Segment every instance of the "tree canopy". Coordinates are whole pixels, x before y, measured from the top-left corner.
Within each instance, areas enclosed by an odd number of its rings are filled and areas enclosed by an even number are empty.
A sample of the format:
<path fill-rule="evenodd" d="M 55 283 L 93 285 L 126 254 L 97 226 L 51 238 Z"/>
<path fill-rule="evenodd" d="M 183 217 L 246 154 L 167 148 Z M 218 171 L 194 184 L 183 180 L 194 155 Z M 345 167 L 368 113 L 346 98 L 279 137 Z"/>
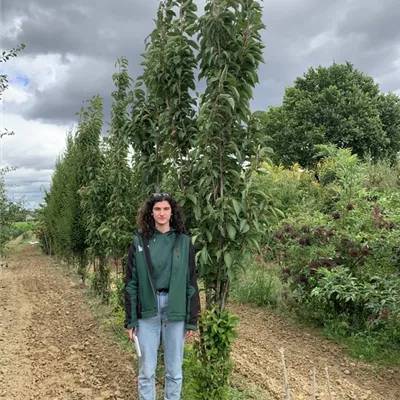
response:
<path fill-rule="evenodd" d="M 378 84 L 370 77 L 359 71 L 347 61 L 344 65 L 335 63 L 328 67 L 310 68 L 303 76 L 296 79 L 293 87 L 286 88 L 282 106 L 270 108 L 266 124 L 266 133 L 273 138 L 273 147 L 275 151 L 275 160 L 287 166 L 297 162 L 304 166 L 312 166 L 315 162 L 315 145 L 332 143 L 341 148 L 351 148 L 354 153 L 361 157 L 369 155 L 374 159 L 388 158 L 394 161 L 400 149 L 400 98 L 392 93 L 384 94 L 380 92 Z"/>

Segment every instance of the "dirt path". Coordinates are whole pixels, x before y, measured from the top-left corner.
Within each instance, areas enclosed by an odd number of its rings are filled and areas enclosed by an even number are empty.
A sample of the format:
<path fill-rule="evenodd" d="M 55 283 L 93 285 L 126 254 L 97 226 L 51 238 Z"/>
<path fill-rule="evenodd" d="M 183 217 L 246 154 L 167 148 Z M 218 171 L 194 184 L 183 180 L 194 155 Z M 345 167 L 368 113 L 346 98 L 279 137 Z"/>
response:
<path fill-rule="evenodd" d="M 36 399 L 68 400 L 83 399 L 136 399 L 136 374 L 134 370 L 133 355 L 123 353 L 115 342 L 111 340 L 97 323 L 88 305 L 82 289 L 74 278 L 67 275 L 66 269 L 52 263 L 51 259 L 40 254 L 39 250 L 32 246 L 25 246 L 22 250 L 14 254 L 8 268 L 1 270 L 1 286 L 0 345 L 1 351 L 0 398 L 17 400 Z M 400 400 L 400 369 L 386 369 L 377 375 L 367 366 L 350 362 L 340 347 L 318 336 L 310 330 L 300 328 L 263 310 L 247 306 L 231 305 L 232 310 L 240 316 L 239 336 L 234 346 L 235 376 L 245 377 L 246 385 L 256 387 L 265 393 L 265 399 L 282 399 L 282 367 L 278 349 L 284 347 L 292 400 L 311 399 L 311 373 L 313 364 L 316 370 L 318 400 L 329 400 L 324 369 L 328 365 L 332 391 L 332 399 L 379 400 Z"/>
<path fill-rule="evenodd" d="M 32 246 L 27 246 L 12 257 L 8 267 L 1 270 L 1 332 L 0 340 L 1 348 L 1 382 L 0 399 L 35 399 L 71 400 L 80 399 L 137 399 L 137 394 L 135 373 L 133 369 L 132 356 L 122 353 L 117 344 L 109 339 L 98 326 L 79 285 L 60 267 L 51 264 L 50 258 L 40 255 L 39 250 Z"/>
<path fill-rule="evenodd" d="M 315 399 L 328 400 L 329 396 L 325 369 L 326 365 L 329 373 L 332 399 L 337 400 L 347 399 L 360 400 L 400 400 L 400 368 L 387 368 L 377 373 L 373 371 L 372 367 L 361 363 L 356 363 L 348 359 L 344 350 L 338 345 L 319 336 L 311 330 L 297 327 L 288 321 L 261 309 L 238 305 L 232 305 L 231 310 L 240 316 L 239 336 L 234 345 L 235 372 L 246 376 L 248 380 L 266 391 L 266 399 L 282 399 L 283 390 L 282 365 L 279 349 L 284 347 L 284 352 L 292 400 L 312 399 L 312 371 L 314 365 L 316 372 L 316 391 L 318 395 Z"/>

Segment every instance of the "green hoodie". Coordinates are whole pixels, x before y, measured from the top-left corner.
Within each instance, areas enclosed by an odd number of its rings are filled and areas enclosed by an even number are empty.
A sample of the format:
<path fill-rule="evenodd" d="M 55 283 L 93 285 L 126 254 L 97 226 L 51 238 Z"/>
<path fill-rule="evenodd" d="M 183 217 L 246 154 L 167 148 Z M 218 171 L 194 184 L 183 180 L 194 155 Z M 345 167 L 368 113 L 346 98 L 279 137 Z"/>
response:
<path fill-rule="evenodd" d="M 149 241 L 138 232 L 130 247 L 125 280 L 125 327 L 129 329 L 138 327 L 138 319 L 154 317 L 158 314 L 156 290 L 156 281 L 153 264 L 150 257 Z M 167 314 L 167 320 L 174 321 L 185 321 L 186 329 L 193 330 L 197 329 L 197 322 L 199 307 L 199 299 L 193 246 L 190 239 L 187 235 L 175 232 L 175 241 L 173 245 L 171 273 L 170 277 Z"/>
<path fill-rule="evenodd" d="M 176 238 L 175 230 L 172 228 L 167 232 L 163 233 L 156 229 L 154 234 L 149 241 L 149 246 L 152 264 L 153 264 L 156 281 L 156 289 L 169 289 L 169 286 L 172 268 L 173 250 L 175 244 Z M 166 255 L 170 255 L 167 258 Z"/>

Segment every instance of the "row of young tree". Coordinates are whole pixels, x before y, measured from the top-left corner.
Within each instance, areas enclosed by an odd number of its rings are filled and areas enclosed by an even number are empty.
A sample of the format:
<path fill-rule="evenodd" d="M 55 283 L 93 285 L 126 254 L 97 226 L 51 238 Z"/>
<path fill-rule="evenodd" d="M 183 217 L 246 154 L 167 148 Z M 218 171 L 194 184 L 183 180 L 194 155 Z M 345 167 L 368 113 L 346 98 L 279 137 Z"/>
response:
<path fill-rule="evenodd" d="M 266 229 L 265 224 L 269 214 L 275 211 L 270 206 L 270 199 L 253 184 L 252 176 L 267 154 L 262 122 L 265 112 L 251 113 L 249 102 L 258 79 L 257 71 L 262 58 L 263 46 L 259 32 L 263 29 L 261 5 L 255 1 L 210 0 L 206 3 L 203 16 L 196 17 L 197 6 L 190 0 L 167 0 L 159 5 L 155 28 L 149 36 L 143 56 L 143 74 L 134 81 L 128 76 L 128 59 L 120 58 L 116 64 L 118 71 L 113 75 L 114 87 L 109 134 L 103 137 L 103 107 L 101 98 L 97 95 L 81 108 L 77 130 L 68 134 L 65 152 L 57 160 L 50 191 L 45 194 L 45 204 L 41 211 L 39 237 L 45 251 L 78 266 L 81 277 L 85 279 L 88 264 L 94 268 L 94 289 L 107 301 L 110 289 L 110 265 L 115 265 L 118 273 L 122 271 L 128 248 L 134 233 L 134 224 L 137 207 L 149 193 L 167 191 L 173 193 L 183 207 L 187 217 L 186 224 L 197 250 L 198 274 L 204 282 L 206 309 L 200 320 L 200 340 L 194 364 L 193 394 L 191 398 L 221 399 L 226 397 L 230 368 L 230 346 L 236 319 L 225 310 L 230 284 L 235 272 L 258 246 L 258 235 Z M 207 88 L 197 97 L 192 94 L 196 89 L 195 73 L 198 68 Z M 217 379 L 212 378 L 216 369 L 220 372 Z"/>
<path fill-rule="evenodd" d="M 285 164 L 299 161 L 308 166 L 313 162 L 313 145 L 330 141 L 344 147 L 351 146 L 362 155 L 369 153 L 378 158 L 389 155 L 393 159 L 400 143 L 399 100 L 395 95 L 381 95 L 373 80 L 358 72 L 349 64 L 311 70 L 286 92 L 283 106 L 266 112 L 251 112 L 249 103 L 258 80 L 258 65 L 263 61 L 260 31 L 264 28 L 260 3 L 252 0 L 208 0 L 201 18 L 196 15 L 197 8 L 192 0 L 166 0 L 159 5 L 155 28 L 149 36 L 143 56 L 143 74 L 134 81 L 129 76 L 127 58 L 117 60 L 117 71 L 112 77 L 115 85 L 109 130 L 104 137 L 102 98 L 95 96 L 80 109 L 77 130 L 68 134 L 64 153 L 57 160 L 50 191 L 46 193 L 40 220 L 39 238 L 46 253 L 57 256 L 78 267 L 79 274 L 85 281 L 88 265 L 94 270 L 93 287 L 105 302 L 109 300 L 111 264 L 119 274 L 124 268 L 128 247 L 133 237 L 135 216 L 138 206 L 150 192 L 172 192 L 184 208 L 186 224 L 197 250 L 198 272 L 204 284 L 206 308 L 200 321 L 200 339 L 192 366 L 192 399 L 226 399 L 230 368 L 230 348 L 237 319 L 224 309 L 235 274 L 260 250 L 260 238 L 268 229 L 270 222 L 284 216 L 257 177 L 263 171 L 262 164 L 269 156 Z M 197 70 L 206 87 L 201 95 L 195 95 Z M 271 138 L 275 153 L 270 150 Z"/>

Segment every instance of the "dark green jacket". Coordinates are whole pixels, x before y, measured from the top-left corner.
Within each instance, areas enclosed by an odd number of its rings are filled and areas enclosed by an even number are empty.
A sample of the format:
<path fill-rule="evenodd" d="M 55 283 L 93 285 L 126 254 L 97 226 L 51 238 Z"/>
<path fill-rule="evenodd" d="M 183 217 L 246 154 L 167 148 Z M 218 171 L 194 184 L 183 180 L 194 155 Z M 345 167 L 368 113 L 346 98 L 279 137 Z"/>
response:
<path fill-rule="evenodd" d="M 137 328 L 140 317 L 144 319 L 156 316 L 158 312 L 155 277 L 150 257 L 150 253 L 147 239 L 138 232 L 130 246 L 125 281 L 125 328 Z M 199 302 L 194 251 L 191 239 L 186 235 L 177 232 L 173 252 L 173 257 L 168 299 L 167 320 L 174 321 L 185 321 L 185 329 L 196 330 L 199 308 Z"/>

